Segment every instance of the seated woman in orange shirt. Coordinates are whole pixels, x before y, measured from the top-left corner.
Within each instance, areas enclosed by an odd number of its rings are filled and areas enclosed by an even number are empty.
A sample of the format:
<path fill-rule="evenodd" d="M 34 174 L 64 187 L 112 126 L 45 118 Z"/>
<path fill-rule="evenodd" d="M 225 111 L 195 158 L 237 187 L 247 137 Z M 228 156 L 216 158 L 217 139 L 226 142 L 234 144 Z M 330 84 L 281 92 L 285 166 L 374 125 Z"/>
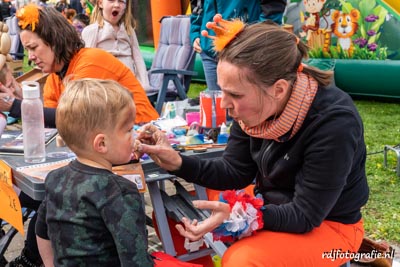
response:
<path fill-rule="evenodd" d="M 73 26 L 58 12 L 54 8 L 42 7 L 35 5 L 28 5 L 21 9 L 17 14 L 21 31 L 20 35 L 21 41 L 28 53 L 29 60 L 33 62 L 45 73 L 49 73 L 44 89 L 43 97 L 44 99 L 44 106 L 50 108 L 56 108 L 61 94 L 64 90 L 63 79 L 66 78 L 70 79 L 89 78 L 109 79 L 117 81 L 131 92 L 137 109 L 135 124 L 145 123 L 158 118 L 158 114 L 149 101 L 145 91 L 131 71 L 122 63 L 116 58 L 104 50 L 93 48 L 84 48 L 84 44 Z M 9 101 L 7 109 L 3 107 L 1 111 L 10 111 L 10 115 L 14 117 L 20 117 L 21 101 L 16 97 L 13 101 Z M 47 125 L 54 124 L 54 117 L 55 109 L 45 110 L 45 119 L 53 117 L 52 121 L 47 121 Z"/>

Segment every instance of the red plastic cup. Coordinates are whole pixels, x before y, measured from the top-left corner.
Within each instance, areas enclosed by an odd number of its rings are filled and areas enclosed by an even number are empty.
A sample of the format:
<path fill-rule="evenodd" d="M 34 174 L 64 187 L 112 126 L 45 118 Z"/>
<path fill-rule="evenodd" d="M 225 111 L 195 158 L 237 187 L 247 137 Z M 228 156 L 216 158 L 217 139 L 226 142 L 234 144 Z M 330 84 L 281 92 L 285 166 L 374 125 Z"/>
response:
<path fill-rule="evenodd" d="M 212 128 L 221 127 L 222 123 L 226 123 L 226 110 L 221 108 L 221 102 L 222 96 L 220 91 L 204 91 L 200 93 L 200 126 L 208 128 Z"/>

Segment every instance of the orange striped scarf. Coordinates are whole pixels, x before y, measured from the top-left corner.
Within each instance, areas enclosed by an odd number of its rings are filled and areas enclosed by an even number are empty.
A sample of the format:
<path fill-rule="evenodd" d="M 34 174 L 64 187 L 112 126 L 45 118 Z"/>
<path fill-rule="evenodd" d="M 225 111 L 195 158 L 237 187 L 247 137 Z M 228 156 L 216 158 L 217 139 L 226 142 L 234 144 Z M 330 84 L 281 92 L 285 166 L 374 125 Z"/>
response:
<path fill-rule="evenodd" d="M 301 127 L 315 96 L 318 89 L 318 82 L 313 78 L 301 72 L 297 72 L 297 79 L 293 87 L 291 95 L 285 108 L 279 117 L 274 120 L 267 120 L 256 126 L 252 127 L 248 127 L 244 125 L 243 121 L 239 121 L 239 124 L 243 130 L 249 135 L 253 137 L 268 139 L 272 139 L 278 142 L 282 142 L 287 141 L 295 135 Z M 290 132 L 289 138 L 281 138 L 285 135 Z"/>

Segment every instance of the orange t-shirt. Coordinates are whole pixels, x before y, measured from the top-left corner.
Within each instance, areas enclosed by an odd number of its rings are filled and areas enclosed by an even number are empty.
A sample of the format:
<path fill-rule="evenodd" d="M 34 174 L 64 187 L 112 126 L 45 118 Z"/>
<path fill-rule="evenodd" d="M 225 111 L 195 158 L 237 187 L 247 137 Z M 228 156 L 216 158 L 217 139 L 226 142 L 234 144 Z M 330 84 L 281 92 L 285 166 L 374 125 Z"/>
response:
<path fill-rule="evenodd" d="M 127 67 L 111 54 L 101 49 L 95 48 L 82 48 L 72 59 L 69 64 L 65 77 L 71 80 L 83 78 L 93 78 L 114 80 L 118 82 L 132 93 L 136 108 L 136 124 L 145 123 L 160 117 L 148 99 L 145 91 L 131 71 Z M 44 93 L 43 95 L 45 107 L 56 108 L 60 97 L 65 88 L 59 76 L 55 73 L 51 73 L 48 77 L 44 86 Z"/>

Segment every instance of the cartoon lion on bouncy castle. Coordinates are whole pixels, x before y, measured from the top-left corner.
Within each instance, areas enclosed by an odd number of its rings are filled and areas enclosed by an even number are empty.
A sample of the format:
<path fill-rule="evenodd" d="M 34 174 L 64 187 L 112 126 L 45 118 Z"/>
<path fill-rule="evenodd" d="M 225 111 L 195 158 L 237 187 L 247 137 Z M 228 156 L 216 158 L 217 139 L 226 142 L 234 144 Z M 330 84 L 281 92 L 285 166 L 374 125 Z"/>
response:
<path fill-rule="evenodd" d="M 360 17 L 360 12 L 356 9 L 352 9 L 349 14 L 345 13 L 335 10 L 332 15 L 332 18 L 334 22 L 331 26 L 333 33 L 338 37 L 337 46 L 338 51 L 342 50 L 347 53 L 350 58 L 352 57 L 354 50 L 354 45 L 352 40 L 352 36 L 357 32 L 358 28 L 358 20 Z"/>

